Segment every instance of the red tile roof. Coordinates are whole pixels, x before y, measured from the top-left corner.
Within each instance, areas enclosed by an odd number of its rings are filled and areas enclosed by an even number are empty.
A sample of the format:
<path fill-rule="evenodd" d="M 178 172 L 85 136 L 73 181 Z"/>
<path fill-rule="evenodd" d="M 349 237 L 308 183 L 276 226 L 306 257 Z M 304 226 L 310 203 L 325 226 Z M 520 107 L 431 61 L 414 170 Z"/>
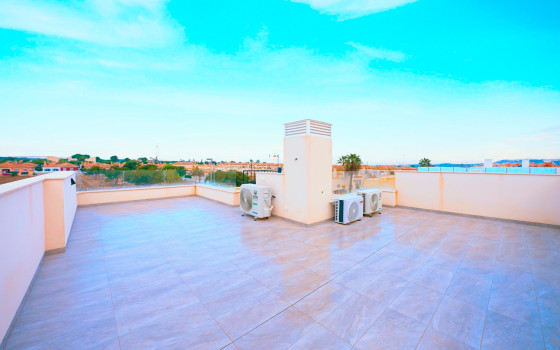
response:
<path fill-rule="evenodd" d="M 77 165 L 69 163 L 46 163 L 43 165 L 43 169 L 45 167 L 50 167 L 67 168 L 80 168 Z"/>
<path fill-rule="evenodd" d="M 6 163 L 0 163 L 0 168 L 33 168 L 37 167 L 37 164 L 28 162 L 26 163 L 8 162 L 4 162 Z"/>

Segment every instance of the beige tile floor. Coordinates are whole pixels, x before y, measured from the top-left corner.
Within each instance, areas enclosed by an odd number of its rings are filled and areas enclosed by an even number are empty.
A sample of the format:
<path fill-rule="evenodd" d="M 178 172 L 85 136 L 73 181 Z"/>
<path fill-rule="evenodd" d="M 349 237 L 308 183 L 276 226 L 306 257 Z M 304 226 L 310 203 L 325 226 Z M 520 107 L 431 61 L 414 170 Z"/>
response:
<path fill-rule="evenodd" d="M 256 222 L 240 215 L 238 209 L 197 197 L 103 205 L 78 209 L 66 253 L 45 257 L 33 287 L 7 344 L 7 349 L 390 349 L 459 349 L 480 348 L 505 349 L 560 348 L 560 230 L 550 228 L 387 207 L 383 213 L 347 226 L 325 223 L 309 228 L 275 218 Z"/>

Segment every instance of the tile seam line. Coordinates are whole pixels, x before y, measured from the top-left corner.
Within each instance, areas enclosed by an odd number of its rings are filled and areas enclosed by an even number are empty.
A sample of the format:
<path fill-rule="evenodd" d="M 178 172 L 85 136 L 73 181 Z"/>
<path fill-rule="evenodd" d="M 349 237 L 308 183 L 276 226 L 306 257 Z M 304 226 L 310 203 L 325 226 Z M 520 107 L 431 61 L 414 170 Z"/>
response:
<path fill-rule="evenodd" d="M 223 328 L 221 324 L 218 322 L 214 316 L 208 309 L 201 300 L 198 295 L 195 291 L 191 289 L 188 283 L 184 280 L 182 276 L 176 269 L 174 265 L 169 263 L 169 262 L 166 257 L 165 261 L 179 277 L 182 282 L 190 291 L 196 298 L 200 304 L 209 315 L 216 324 L 222 331 L 226 337 L 230 340 L 230 343 L 226 344 L 222 347 L 219 349 L 223 349 L 225 348 L 231 344 L 235 343 L 234 342 L 229 335 Z M 158 250 L 162 250 L 161 249 L 158 245 Z M 188 306 L 183 307 L 187 309 Z M 233 346 L 237 347 L 235 344 Z"/>
<path fill-rule="evenodd" d="M 103 252 L 103 262 L 105 270 L 105 274 L 107 279 L 107 283 L 109 290 L 110 293 L 112 306 L 113 316 L 115 324 L 115 328 L 117 335 L 117 339 L 119 347 L 120 350 L 121 348 L 120 339 L 120 335 L 116 318 L 115 306 L 114 301 L 111 285 L 108 272 L 106 258 L 105 245 L 105 241 L 101 239 L 101 245 Z"/>
<path fill-rule="evenodd" d="M 429 327 L 430 327 L 434 317 L 439 309 L 440 306 L 444 299 L 447 295 L 448 290 L 450 287 L 453 280 L 453 278 L 452 278 L 443 294 L 443 295 L 436 309 L 432 315 L 432 316 L 425 329 L 418 341 L 417 346 L 416 344 L 415 349 L 417 349 L 425 335 Z M 460 263 L 456 266 L 461 266 L 467 254 L 466 252 L 462 257 Z M 463 344 L 465 343 L 464 342 L 451 336 L 447 334 L 444 334 L 447 336 Z M 457 268 L 456 267 L 453 273 L 454 277 L 457 270 Z"/>
<path fill-rule="evenodd" d="M 350 346 L 351 349 L 353 349 L 352 345 L 347 342 L 329 329 L 327 328 L 319 322 L 315 320 L 309 315 L 308 315 L 304 312 L 298 309 L 300 311 L 310 318 L 316 322 L 316 325 L 313 327 L 301 337 L 292 344 L 291 343 L 287 349 L 286 347 L 286 350 L 293 349 L 293 346 L 297 344 L 297 342 L 307 335 L 307 334 L 311 333 L 312 330 L 318 327 L 321 327 L 325 329 L 325 330 L 339 339 Z"/>
<path fill-rule="evenodd" d="M 370 326 L 363 332 L 355 343 L 351 345 L 353 349 L 357 349 L 356 346 L 373 326 L 381 317 L 389 308 L 390 308 L 388 304 L 383 310 L 384 311 L 380 313 Z M 395 310 L 393 310 L 396 312 L 399 312 Z"/>
<path fill-rule="evenodd" d="M 312 316 L 301 310 L 294 305 L 298 310 L 305 314 L 312 319 L 317 323 L 317 326 L 320 326 L 326 329 L 327 331 L 343 341 L 345 343 L 352 347 L 352 344 L 348 343 L 347 341 L 343 339 L 332 331 L 327 327 L 320 322 L 322 321 L 315 320 Z M 351 296 L 350 297 L 344 300 L 339 306 L 343 305 L 344 304 L 348 301 Z M 292 343 L 288 349 L 292 347 L 296 343 L 293 344 Z M 307 334 L 312 331 L 310 329 L 310 331 L 305 334 Z M 297 340 L 299 341 L 301 338 Z"/>
<path fill-rule="evenodd" d="M 543 348 L 545 349 L 547 348 L 547 344 L 546 339 L 544 335 L 544 330 L 543 328 L 541 314 L 539 301 L 539 297 L 536 289 L 534 273 L 532 265 L 532 255 L 530 254 L 530 250 L 526 240 L 526 234 L 527 233 L 523 232 L 524 240 L 527 251 L 529 257 L 529 261 L 531 269 L 531 274 L 533 285 L 533 289 L 535 293 L 535 298 L 537 306 L 537 309 L 539 317 L 539 321 L 543 343 Z"/>
<path fill-rule="evenodd" d="M 391 301 L 385 308 L 383 311 L 368 328 L 360 337 L 353 346 L 354 348 L 366 334 L 388 309 L 390 309 L 402 315 L 411 319 L 411 320 L 418 321 L 402 313 L 395 309 L 391 308 L 391 305 L 399 298 L 406 288 L 412 284 L 415 284 L 412 278 L 411 278 L 401 292 L 394 298 Z M 429 321 L 428 323 L 422 332 L 422 333 L 419 340 L 418 338 L 418 342 L 416 345 L 417 347 L 424 334 L 429 325 Z M 355 292 L 357 293 L 366 297 L 368 296 L 366 295 L 365 295 L 360 292 Z M 443 293 L 441 298 L 442 300 L 445 295 Z M 423 287 L 431 290 L 433 290 L 432 289 L 425 287 Z M 436 291 L 435 292 L 442 294 L 440 292 Z M 417 228 L 415 227 L 421 224 L 419 224 L 413 228 Z M 400 235 L 399 238 L 401 237 Z M 441 304 L 441 299 L 440 301 Z M 439 308 L 439 303 L 438 306 Z M 435 310 L 434 313 L 435 315 Z"/>
<path fill-rule="evenodd" d="M 351 267 L 339 274 L 341 275 L 362 262 L 390 244 L 409 233 L 411 231 L 431 218 L 436 213 L 431 213 L 433 214 L 429 216 L 404 232 L 400 235 L 372 253 L 363 259 L 356 263 Z M 398 298 L 402 292 L 393 299 L 392 299 L 390 304 L 388 304 L 371 325 L 362 333 L 358 339 L 354 344 L 350 344 L 353 348 L 363 337 L 369 330 L 387 310 L 392 302 Z M 337 311 L 342 305 L 346 303 L 347 299 L 346 301 L 342 303 L 330 313 L 325 318 Z M 359 291 L 355 291 L 349 288 L 349 289 L 353 291 L 357 294 L 365 297 L 369 299 L 369 297 L 363 294 Z M 407 284 L 403 289 L 407 287 L 413 282 L 409 280 Z M 331 282 L 334 278 L 327 282 Z M 328 329 L 327 327 L 323 326 L 324 327 Z"/>
<path fill-rule="evenodd" d="M 500 241 L 498 248 L 496 252 L 494 264 L 492 272 L 492 278 L 490 286 L 490 292 L 486 308 L 484 321 L 483 325 L 483 329 L 479 345 L 479 348 L 482 349 L 482 345 L 486 328 L 486 324 L 488 315 L 490 302 L 493 288 L 492 287 L 494 283 L 495 271 L 496 266 L 497 264 L 499 253 L 501 249 L 503 242 L 502 238 L 503 232 L 503 224 L 500 224 Z M 541 330 L 542 332 L 542 327 Z"/>
<path fill-rule="evenodd" d="M 349 268 L 337 274 L 326 282 L 289 305 L 289 306 L 281 310 L 281 311 L 264 321 L 247 332 L 243 334 L 233 341 L 234 342 L 240 339 L 257 328 L 261 326 L 272 319 L 288 309 L 315 292 L 329 283 L 339 276 L 346 272 L 388 245 L 403 236 L 409 232 L 413 229 L 422 224 L 435 215 L 433 212 L 432 214 L 421 221 L 417 224 L 410 228 L 394 239 L 382 247 L 376 250 L 361 260 L 355 263 Z M 333 310 L 329 315 L 336 311 L 344 302 Z M 308 315 L 304 313 L 305 315 L 309 317 L 318 324 L 321 325 L 320 323 L 316 321 Z M 295 343 L 289 345 L 291 348 Z M 331 330 L 325 327 L 329 331 Z M 298 309 L 301 313 L 302 311 Z M 271 290 L 273 293 L 275 292 Z"/>

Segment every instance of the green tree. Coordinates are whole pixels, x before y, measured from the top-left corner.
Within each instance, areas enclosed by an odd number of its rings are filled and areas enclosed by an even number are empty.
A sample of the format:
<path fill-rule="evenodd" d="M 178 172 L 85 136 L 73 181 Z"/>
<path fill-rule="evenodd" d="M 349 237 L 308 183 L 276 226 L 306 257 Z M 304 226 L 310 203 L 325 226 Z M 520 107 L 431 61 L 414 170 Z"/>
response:
<path fill-rule="evenodd" d="M 204 176 L 204 171 L 198 167 L 195 167 L 191 170 L 190 175 L 193 177 L 197 178 L 197 181 L 200 181 L 200 177 Z"/>
<path fill-rule="evenodd" d="M 99 178 L 102 171 L 102 169 L 98 166 L 93 166 L 91 167 L 86 169 L 86 174 L 89 175 L 93 176 L 93 178 L 97 179 Z"/>
<path fill-rule="evenodd" d="M 132 183 L 136 185 L 142 185 L 159 183 L 163 183 L 163 173 L 160 171 L 152 171 L 134 170 L 132 171 L 125 171 L 125 181 Z"/>
<path fill-rule="evenodd" d="M 225 171 L 219 170 L 214 173 L 214 182 L 220 184 L 228 185 L 233 186 L 237 186 L 237 173 L 235 170 L 231 170 Z M 241 182 L 241 177 L 240 180 Z"/>
<path fill-rule="evenodd" d="M 432 166 L 431 161 L 430 159 L 426 158 L 422 158 L 419 162 L 419 166 L 422 167 L 430 167 Z"/>
<path fill-rule="evenodd" d="M 85 161 L 85 159 L 90 158 L 90 155 L 86 154 L 79 154 L 79 153 L 71 156 L 71 158 L 73 158 L 77 160 L 80 163 Z"/>
<path fill-rule="evenodd" d="M 181 178 L 185 177 L 186 173 L 186 171 L 185 167 L 181 166 L 175 166 L 171 164 L 167 164 L 162 167 L 162 170 L 167 171 L 172 171 L 174 172 Z"/>
<path fill-rule="evenodd" d="M 36 171 L 42 171 L 42 165 L 44 164 L 45 160 L 46 159 L 35 159 L 37 160 L 32 160 L 32 164 L 33 163 L 37 165 L 35 168 Z"/>
<path fill-rule="evenodd" d="M 344 168 L 344 170 L 350 173 L 350 177 L 349 192 L 352 192 L 353 180 L 354 172 L 355 172 L 359 171 L 362 163 L 361 157 L 355 154 L 348 154 L 350 155 L 341 156 L 338 161 L 338 163 L 342 164 Z"/>
<path fill-rule="evenodd" d="M 114 155 L 110 157 L 111 162 L 115 163 L 119 162 L 119 158 L 115 155 Z"/>
<path fill-rule="evenodd" d="M 119 170 L 107 170 L 109 171 L 105 171 L 104 174 L 106 178 L 105 179 L 106 182 L 110 182 L 114 181 L 115 184 L 118 184 L 118 181 L 123 172 Z"/>
<path fill-rule="evenodd" d="M 61 164 L 67 162 L 67 159 L 64 159 L 62 158 L 58 160 L 58 164 Z"/>
<path fill-rule="evenodd" d="M 143 165 L 138 168 L 140 170 L 156 170 L 158 169 L 156 165 L 154 164 L 146 164 L 148 165 Z"/>
<path fill-rule="evenodd" d="M 238 171 L 235 171 L 236 175 L 236 187 L 240 187 L 243 183 L 243 173 Z"/>
<path fill-rule="evenodd" d="M 144 164 L 145 164 L 149 161 L 148 160 L 146 157 L 142 157 L 137 159 Z"/>
<path fill-rule="evenodd" d="M 186 176 L 186 168 L 182 166 L 177 166 L 176 168 L 175 166 L 178 175 L 182 178 Z"/>
<path fill-rule="evenodd" d="M 126 170 L 134 170 L 139 166 L 138 161 L 134 160 L 129 160 L 127 161 L 126 161 L 122 168 L 124 168 Z"/>
<path fill-rule="evenodd" d="M 180 176 L 176 170 L 162 170 L 163 175 L 165 184 L 166 183 L 175 183 L 180 182 L 182 181 L 182 177 Z"/>

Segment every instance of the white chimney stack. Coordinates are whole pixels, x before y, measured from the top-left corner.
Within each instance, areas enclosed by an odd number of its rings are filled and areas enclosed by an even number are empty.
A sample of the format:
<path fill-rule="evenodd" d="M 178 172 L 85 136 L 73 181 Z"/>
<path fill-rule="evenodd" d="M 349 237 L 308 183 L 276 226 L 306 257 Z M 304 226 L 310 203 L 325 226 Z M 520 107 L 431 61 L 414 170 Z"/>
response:
<path fill-rule="evenodd" d="M 310 224 L 331 218 L 333 214 L 333 208 L 330 204 L 332 197 L 332 151 L 331 124 L 308 119 L 285 124 L 284 153 L 284 208 L 278 208 L 279 214 L 292 220 L 306 224 Z"/>

